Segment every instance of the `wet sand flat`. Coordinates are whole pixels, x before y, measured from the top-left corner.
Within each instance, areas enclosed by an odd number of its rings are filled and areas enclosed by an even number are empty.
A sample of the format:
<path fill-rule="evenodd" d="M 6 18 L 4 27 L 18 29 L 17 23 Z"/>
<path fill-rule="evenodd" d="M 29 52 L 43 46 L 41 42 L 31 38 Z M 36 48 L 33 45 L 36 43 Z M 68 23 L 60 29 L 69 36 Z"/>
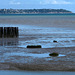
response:
<path fill-rule="evenodd" d="M 7 47 L 5 48 L 3 49 L 5 50 L 1 49 L 0 50 L 0 70 L 25 70 L 40 71 L 75 71 L 75 47 L 61 48 L 50 48 L 34 49 L 29 49 L 18 47 L 19 48 L 15 47 L 17 48 L 12 47 L 14 48 L 9 47 L 8 49 Z M 48 54 L 53 52 L 57 52 L 62 55 L 55 57 L 48 56 L 50 55 Z"/>

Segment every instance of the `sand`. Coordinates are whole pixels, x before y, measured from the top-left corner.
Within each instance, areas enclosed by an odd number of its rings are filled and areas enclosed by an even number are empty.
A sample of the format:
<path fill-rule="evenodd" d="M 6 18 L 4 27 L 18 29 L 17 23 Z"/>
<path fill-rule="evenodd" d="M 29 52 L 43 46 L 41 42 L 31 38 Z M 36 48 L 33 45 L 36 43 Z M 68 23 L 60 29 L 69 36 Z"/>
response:
<path fill-rule="evenodd" d="M 71 47 L 65 48 L 67 47 L 63 48 L 48 48 L 30 49 L 18 47 L 14 48 L 15 47 L 11 48 L 13 47 L 6 48 L 8 47 L 4 48 L 4 50 L 2 49 L 0 49 L 0 70 L 21 70 L 36 71 L 75 71 L 75 47 Z M 48 54 L 53 52 L 56 52 L 62 55 L 55 57 L 50 57 Z M 45 53 L 45 56 L 39 56 L 39 54 L 44 55 Z M 33 54 L 32 56 L 28 54 Z"/>

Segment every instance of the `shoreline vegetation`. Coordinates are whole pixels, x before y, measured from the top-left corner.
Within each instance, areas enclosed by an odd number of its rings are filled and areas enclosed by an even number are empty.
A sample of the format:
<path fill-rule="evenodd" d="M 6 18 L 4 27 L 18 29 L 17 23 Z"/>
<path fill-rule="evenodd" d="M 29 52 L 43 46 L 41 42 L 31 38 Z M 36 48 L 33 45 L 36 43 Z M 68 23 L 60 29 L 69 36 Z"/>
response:
<path fill-rule="evenodd" d="M 73 14 L 71 11 L 63 9 L 0 9 L 0 14 Z"/>

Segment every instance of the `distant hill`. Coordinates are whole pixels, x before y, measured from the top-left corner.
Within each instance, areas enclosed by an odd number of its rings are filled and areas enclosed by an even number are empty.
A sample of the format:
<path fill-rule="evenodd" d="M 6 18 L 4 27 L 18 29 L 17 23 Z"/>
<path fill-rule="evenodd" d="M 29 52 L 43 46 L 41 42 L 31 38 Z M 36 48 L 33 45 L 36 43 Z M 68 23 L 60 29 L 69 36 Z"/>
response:
<path fill-rule="evenodd" d="M 0 9 L 0 14 L 48 14 L 59 13 L 63 14 L 61 13 L 73 13 L 71 11 L 63 9 Z"/>

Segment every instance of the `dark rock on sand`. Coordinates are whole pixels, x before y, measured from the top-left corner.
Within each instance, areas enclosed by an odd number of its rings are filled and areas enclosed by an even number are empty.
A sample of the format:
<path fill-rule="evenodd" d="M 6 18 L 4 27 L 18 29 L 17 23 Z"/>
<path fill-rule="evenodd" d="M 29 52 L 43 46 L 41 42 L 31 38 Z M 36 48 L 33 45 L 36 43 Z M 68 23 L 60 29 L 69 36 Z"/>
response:
<path fill-rule="evenodd" d="M 55 57 L 59 55 L 58 53 L 52 53 L 48 55 L 51 56 Z"/>
<path fill-rule="evenodd" d="M 41 45 L 28 45 L 27 48 L 42 48 Z"/>
<path fill-rule="evenodd" d="M 52 42 L 57 43 L 57 41 L 55 40 Z"/>

